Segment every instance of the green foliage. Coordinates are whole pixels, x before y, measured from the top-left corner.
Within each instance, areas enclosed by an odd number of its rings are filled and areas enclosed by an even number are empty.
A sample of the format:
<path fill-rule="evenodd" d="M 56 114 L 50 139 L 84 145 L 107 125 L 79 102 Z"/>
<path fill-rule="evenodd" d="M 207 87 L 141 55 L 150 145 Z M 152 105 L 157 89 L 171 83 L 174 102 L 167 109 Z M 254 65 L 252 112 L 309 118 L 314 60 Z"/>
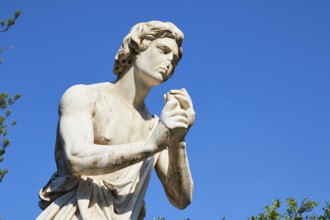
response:
<path fill-rule="evenodd" d="M 257 216 L 253 216 L 247 219 L 250 220 L 277 220 L 281 219 L 288 220 L 330 220 L 330 204 L 326 202 L 326 207 L 322 208 L 324 215 L 308 214 L 316 207 L 320 205 L 316 202 L 304 197 L 299 206 L 297 201 L 293 198 L 287 198 L 286 203 L 287 208 L 285 213 L 279 213 L 279 209 L 281 206 L 281 202 L 275 198 L 272 202 L 274 203 L 271 205 L 269 205 L 264 208 L 264 213 L 261 213 Z"/>
<path fill-rule="evenodd" d="M 11 127 L 16 125 L 16 121 L 12 120 L 8 122 L 8 118 L 11 114 L 11 110 L 7 109 L 9 107 L 15 103 L 20 97 L 20 96 L 21 95 L 17 94 L 12 98 L 6 93 L 0 93 L 0 163 L 3 162 L 6 149 L 9 145 L 10 141 L 7 137 L 8 131 Z M 6 169 L 1 169 L 0 167 L 0 182 L 2 182 L 2 180 L 5 175 L 9 171 Z"/>
<path fill-rule="evenodd" d="M 326 206 L 321 209 L 324 211 L 324 218 L 326 219 L 330 219 L 330 205 L 327 201 L 326 204 Z"/>
<path fill-rule="evenodd" d="M 280 213 L 279 209 L 281 208 L 281 201 L 277 199 L 272 199 L 272 205 L 268 205 L 263 209 L 265 213 L 261 213 L 257 216 L 253 216 L 247 219 L 250 220 L 330 220 L 330 205 L 327 201 L 325 207 L 322 208 L 323 212 L 323 215 L 309 214 L 314 208 L 319 206 L 320 204 L 305 197 L 304 197 L 299 206 L 295 198 L 290 198 L 286 199 L 286 209 L 284 213 Z M 151 220 L 165 220 L 165 217 L 159 217 L 158 218 L 154 218 Z M 223 220 L 227 219 L 224 216 L 222 219 Z M 189 218 L 182 220 L 190 220 Z"/>
<path fill-rule="evenodd" d="M 163 217 L 160 217 L 156 218 L 151 219 L 153 220 L 165 220 L 165 218 Z M 191 220 L 189 218 L 185 218 L 182 220 Z"/>
<path fill-rule="evenodd" d="M 21 11 L 20 10 L 16 10 L 14 13 L 14 14 L 13 18 L 5 19 L 0 21 L 0 25 L 2 29 L 1 28 L 0 32 L 4 32 L 9 30 L 11 26 L 12 27 L 15 23 L 15 22 L 21 14 Z"/>
<path fill-rule="evenodd" d="M 21 14 L 21 11 L 20 10 L 16 10 L 14 13 L 13 17 L 8 19 L 1 20 L 0 23 L 0 32 L 5 32 L 9 30 L 15 23 L 17 19 L 18 19 Z M 1 48 L 0 47 L 0 53 L 4 51 Z M 0 59 L 0 64 L 2 63 L 2 59 Z"/>

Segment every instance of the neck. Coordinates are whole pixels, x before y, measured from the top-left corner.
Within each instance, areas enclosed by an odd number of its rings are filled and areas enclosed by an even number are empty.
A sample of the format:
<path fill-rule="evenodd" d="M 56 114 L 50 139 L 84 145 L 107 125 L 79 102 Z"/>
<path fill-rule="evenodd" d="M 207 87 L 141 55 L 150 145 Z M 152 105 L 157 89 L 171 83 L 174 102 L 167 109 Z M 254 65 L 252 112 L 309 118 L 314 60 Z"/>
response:
<path fill-rule="evenodd" d="M 116 91 L 116 95 L 120 96 L 126 102 L 134 107 L 135 109 L 140 110 L 144 107 L 144 103 L 145 99 L 149 92 L 151 88 L 152 87 L 147 85 L 141 80 L 137 79 L 136 74 L 133 72 L 135 71 L 133 66 L 130 67 L 130 68 L 119 77 L 118 78 L 115 83 Z"/>

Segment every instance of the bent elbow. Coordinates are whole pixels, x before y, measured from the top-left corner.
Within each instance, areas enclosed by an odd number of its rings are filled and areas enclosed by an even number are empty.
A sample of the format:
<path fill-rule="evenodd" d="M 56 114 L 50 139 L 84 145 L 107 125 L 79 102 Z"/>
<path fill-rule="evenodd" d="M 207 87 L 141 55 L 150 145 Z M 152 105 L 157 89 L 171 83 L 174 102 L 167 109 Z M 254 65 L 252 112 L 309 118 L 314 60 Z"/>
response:
<path fill-rule="evenodd" d="M 190 181 L 189 187 L 186 188 L 185 193 L 180 193 L 179 196 L 179 202 L 177 208 L 181 209 L 182 210 L 186 208 L 191 204 L 193 195 L 192 196 L 193 192 L 194 186 L 192 179 L 191 178 L 191 183 Z"/>
<path fill-rule="evenodd" d="M 177 208 L 181 210 L 185 209 L 186 208 L 191 204 L 193 195 L 192 196 L 194 187 L 192 179 L 190 177 L 190 181 L 189 181 L 177 188 L 178 187 L 173 187 L 173 186 L 170 182 L 165 189 L 166 194 L 171 204 Z"/>
<path fill-rule="evenodd" d="M 86 165 L 85 160 L 80 154 L 72 150 L 74 148 L 69 147 L 68 146 L 64 152 L 64 158 L 62 159 L 65 163 L 65 166 L 68 173 L 75 176 L 83 175 L 85 168 L 86 170 Z"/>
<path fill-rule="evenodd" d="M 66 161 L 67 167 L 68 170 L 70 174 L 77 176 L 77 175 L 81 175 L 82 173 L 82 167 L 80 162 L 78 161 L 82 158 L 79 158 L 73 155 L 67 155 Z"/>
<path fill-rule="evenodd" d="M 192 192 L 185 195 L 179 194 L 181 195 L 179 195 L 175 198 L 171 198 L 169 199 L 172 205 L 181 210 L 185 209 L 186 208 L 191 204 L 192 200 L 192 193 Z"/>
<path fill-rule="evenodd" d="M 182 210 L 186 208 L 191 204 L 192 200 L 190 199 L 188 199 L 182 202 L 176 206 L 178 209 Z"/>
<path fill-rule="evenodd" d="M 77 157 L 77 155 L 73 154 L 69 147 L 59 142 L 59 138 L 58 137 L 55 149 L 55 158 L 58 171 L 59 171 L 64 174 L 71 175 L 76 175 L 74 176 L 80 175 L 82 170 L 81 167 L 81 158 Z"/>
<path fill-rule="evenodd" d="M 190 194 L 191 195 L 187 196 L 183 199 L 181 199 L 177 207 L 178 209 L 182 210 L 186 208 L 191 204 L 192 200 L 192 195 Z"/>

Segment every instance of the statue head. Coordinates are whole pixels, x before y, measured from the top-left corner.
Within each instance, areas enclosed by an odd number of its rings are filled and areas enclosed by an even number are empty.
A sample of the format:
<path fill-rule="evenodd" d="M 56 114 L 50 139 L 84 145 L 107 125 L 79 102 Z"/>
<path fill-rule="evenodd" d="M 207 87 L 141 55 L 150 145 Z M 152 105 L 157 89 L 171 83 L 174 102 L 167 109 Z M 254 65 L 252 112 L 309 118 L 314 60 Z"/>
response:
<path fill-rule="evenodd" d="M 123 40 L 122 44 L 116 55 L 115 60 L 113 71 L 117 76 L 123 73 L 129 68 L 136 57 L 138 55 L 145 50 L 146 50 L 152 41 L 159 38 L 171 38 L 175 40 L 178 46 L 179 56 L 178 63 L 182 56 L 182 50 L 181 45 L 184 37 L 182 32 L 172 23 L 168 22 L 154 21 L 149 21 L 151 22 L 146 22 L 135 24 L 127 35 Z"/>

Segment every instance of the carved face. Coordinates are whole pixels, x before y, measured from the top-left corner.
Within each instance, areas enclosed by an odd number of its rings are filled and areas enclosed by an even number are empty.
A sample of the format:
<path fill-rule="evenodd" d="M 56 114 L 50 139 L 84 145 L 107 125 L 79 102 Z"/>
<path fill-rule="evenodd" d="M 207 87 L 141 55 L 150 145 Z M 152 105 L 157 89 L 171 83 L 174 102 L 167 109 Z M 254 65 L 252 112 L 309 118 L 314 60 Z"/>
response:
<path fill-rule="evenodd" d="M 174 71 L 176 65 L 178 61 L 178 46 L 175 40 L 171 38 L 158 38 L 150 43 L 147 49 L 139 54 L 136 59 L 134 65 L 137 72 L 136 75 L 139 79 L 144 81 L 147 85 L 151 86 L 158 85 L 163 82 L 170 78 Z"/>

